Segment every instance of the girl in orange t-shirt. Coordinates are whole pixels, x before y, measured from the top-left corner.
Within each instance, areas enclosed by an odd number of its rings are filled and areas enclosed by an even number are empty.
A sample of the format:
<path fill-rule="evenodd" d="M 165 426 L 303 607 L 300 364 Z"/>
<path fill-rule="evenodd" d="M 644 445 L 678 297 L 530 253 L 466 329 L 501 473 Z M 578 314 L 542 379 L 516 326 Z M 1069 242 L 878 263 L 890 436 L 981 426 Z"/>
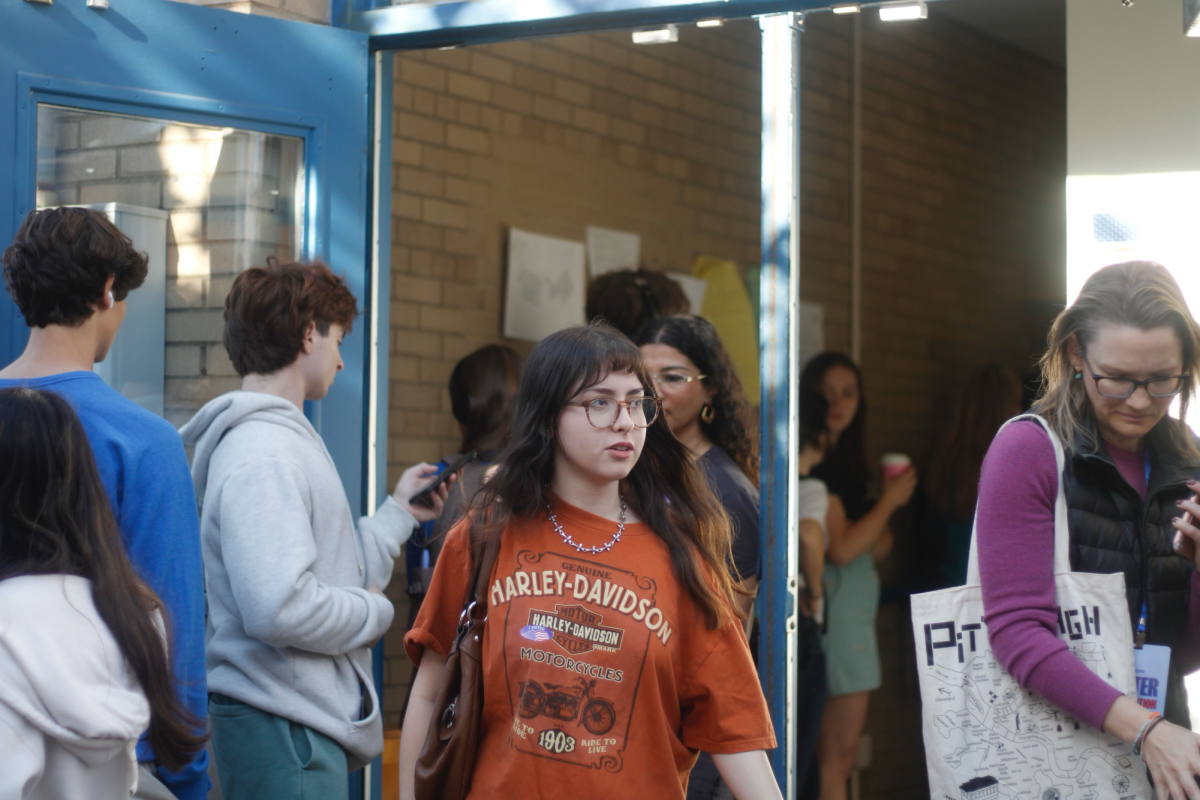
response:
<path fill-rule="evenodd" d="M 556 332 L 533 349 L 520 382 L 510 444 L 474 507 L 490 509 L 489 532 L 501 537 L 499 556 L 488 583 L 488 621 L 484 636 L 484 705 L 470 798 L 612 800 L 616 797 L 682 798 L 698 749 L 711 753 L 724 780 L 739 800 L 781 797 L 764 750 L 775 747 L 773 729 L 744 634 L 731 608 L 738 592 L 725 567 L 730 541 L 730 524 L 686 450 L 670 433 L 639 350 L 612 327 L 595 324 Z M 401 739 L 401 798 L 413 799 L 415 765 L 422 748 L 470 577 L 469 517 L 449 532 L 423 607 L 404 645 L 418 669 Z"/>

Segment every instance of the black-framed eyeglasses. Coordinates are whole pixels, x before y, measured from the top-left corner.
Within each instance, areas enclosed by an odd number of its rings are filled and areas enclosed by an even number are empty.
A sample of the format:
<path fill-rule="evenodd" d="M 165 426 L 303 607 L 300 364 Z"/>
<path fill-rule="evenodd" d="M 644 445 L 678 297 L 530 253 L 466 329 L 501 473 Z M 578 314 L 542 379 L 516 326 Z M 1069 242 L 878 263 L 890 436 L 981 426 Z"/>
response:
<path fill-rule="evenodd" d="M 1117 378 L 1096 374 L 1084 353 L 1083 359 L 1096 383 L 1097 390 L 1102 396 L 1115 399 L 1124 399 L 1132 396 L 1139 386 L 1145 388 L 1150 397 L 1160 399 L 1176 396 L 1181 392 L 1190 373 L 1185 373 L 1173 376 L 1164 376 L 1143 380 L 1137 380 L 1129 378 Z"/>
<path fill-rule="evenodd" d="M 661 399 L 648 396 L 641 396 L 625 401 L 621 401 L 605 397 L 599 397 L 583 401 L 570 401 L 563 405 L 582 406 L 589 421 L 595 428 L 611 428 L 616 423 L 621 407 L 626 408 L 634 426 L 641 428 L 649 427 L 657 418 L 661 405 Z"/>
<path fill-rule="evenodd" d="M 663 388 L 675 389 L 680 388 L 685 384 L 689 384 L 693 381 L 706 379 L 709 376 L 702 374 L 693 376 L 677 372 L 666 372 L 664 373 L 652 373 L 651 377 L 655 384 Z"/>

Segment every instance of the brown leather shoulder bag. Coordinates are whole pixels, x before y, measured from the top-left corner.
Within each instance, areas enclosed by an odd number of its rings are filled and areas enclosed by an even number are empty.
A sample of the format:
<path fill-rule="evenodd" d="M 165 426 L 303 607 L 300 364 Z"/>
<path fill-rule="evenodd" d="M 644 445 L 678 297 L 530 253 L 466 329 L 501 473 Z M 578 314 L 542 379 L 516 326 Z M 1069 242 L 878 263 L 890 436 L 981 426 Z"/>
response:
<path fill-rule="evenodd" d="M 477 546 L 472 532 L 471 553 L 472 571 L 454 642 L 446 661 L 442 682 L 434 707 L 428 732 L 415 769 L 415 795 L 418 800 L 464 800 L 470 788 L 477 748 L 483 706 L 484 678 L 482 659 L 482 641 L 487 621 L 487 585 L 499 551 L 501 535 L 499 531 L 491 532 L 481 547 Z"/>

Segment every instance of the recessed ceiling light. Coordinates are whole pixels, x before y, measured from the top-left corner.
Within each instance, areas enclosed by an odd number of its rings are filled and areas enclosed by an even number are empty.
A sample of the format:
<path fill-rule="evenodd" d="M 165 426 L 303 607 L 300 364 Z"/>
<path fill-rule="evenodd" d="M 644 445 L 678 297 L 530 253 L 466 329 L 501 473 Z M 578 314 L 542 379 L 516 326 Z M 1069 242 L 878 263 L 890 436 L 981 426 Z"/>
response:
<path fill-rule="evenodd" d="M 891 3 L 881 6 L 879 10 L 880 19 L 884 21 L 895 21 L 921 19 L 927 19 L 927 6 L 924 0 L 915 0 L 915 2 L 909 2 Z"/>
<path fill-rule="evenodd" d="M 651 44 L 672 43 L 678 41 L 678 29 L 676 25 L 671 24 L 660 28 L 641 30 L 632 32 L 632 40 L 634 44 Z"/>
<path fill-rule="evenodd" d="M 854 14 L 859 13 L 861 9 L 860 5 L 851 3 L 853 4 L 848 4 L 833 6 L 831 10 L 832 10 L 834 14 Z"/>
<path fill-rule="evenodd" d="M 724 24 L 724 20 L 720 18 L 713 18 L 711 19 L 707 19 L 699 20 L 695 23 L 698 28 L 711 28 L 722 27 Z"/>

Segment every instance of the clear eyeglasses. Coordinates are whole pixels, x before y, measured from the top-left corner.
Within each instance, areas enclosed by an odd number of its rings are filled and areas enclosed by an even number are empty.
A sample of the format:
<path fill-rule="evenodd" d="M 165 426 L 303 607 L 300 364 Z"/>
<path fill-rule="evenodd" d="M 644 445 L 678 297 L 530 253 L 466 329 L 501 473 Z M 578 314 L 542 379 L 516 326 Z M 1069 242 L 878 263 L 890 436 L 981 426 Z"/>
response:
<path fill-rule="evenodd" d="M 612 398 L 600 397 L 585 401 L 573 401 L 563 404 L 583 407 L 590 423 L 597 428 L 610 428 L 616 423 L 621 407 L 626 408 L 635 427 L 644 428 L 648 427 L 657 419 L 662 401 L 655 397 L 643 396 L 624 401 L 619 401 Z"/>
<path fill-rule="evenodd" d="M 703 374 L 692 376 L 676 372 L 668 372 L 664 373 L 653 373 L 651 377 L 655 384 L 664 389 L 677 389 L 696 380 L 703 380 L 709 376 Z"/>
<path fill-rule="evenodd" d="M 1164 376 L 1143 380 L 1137 380 L 1129 378 L 1116 378 L 1096 374 L 1084 354 L 1083 359 L 1096 383 L 1097 389 L 1102 396 L 1115 399 L 1124 399 L 1132 396 L 1139 386 L 1145 387 L 1150 397 L 1158 399 L 1173 397 L 1181 392 L 1190 373 L 1185 373 L 1173 376 Z"/>

